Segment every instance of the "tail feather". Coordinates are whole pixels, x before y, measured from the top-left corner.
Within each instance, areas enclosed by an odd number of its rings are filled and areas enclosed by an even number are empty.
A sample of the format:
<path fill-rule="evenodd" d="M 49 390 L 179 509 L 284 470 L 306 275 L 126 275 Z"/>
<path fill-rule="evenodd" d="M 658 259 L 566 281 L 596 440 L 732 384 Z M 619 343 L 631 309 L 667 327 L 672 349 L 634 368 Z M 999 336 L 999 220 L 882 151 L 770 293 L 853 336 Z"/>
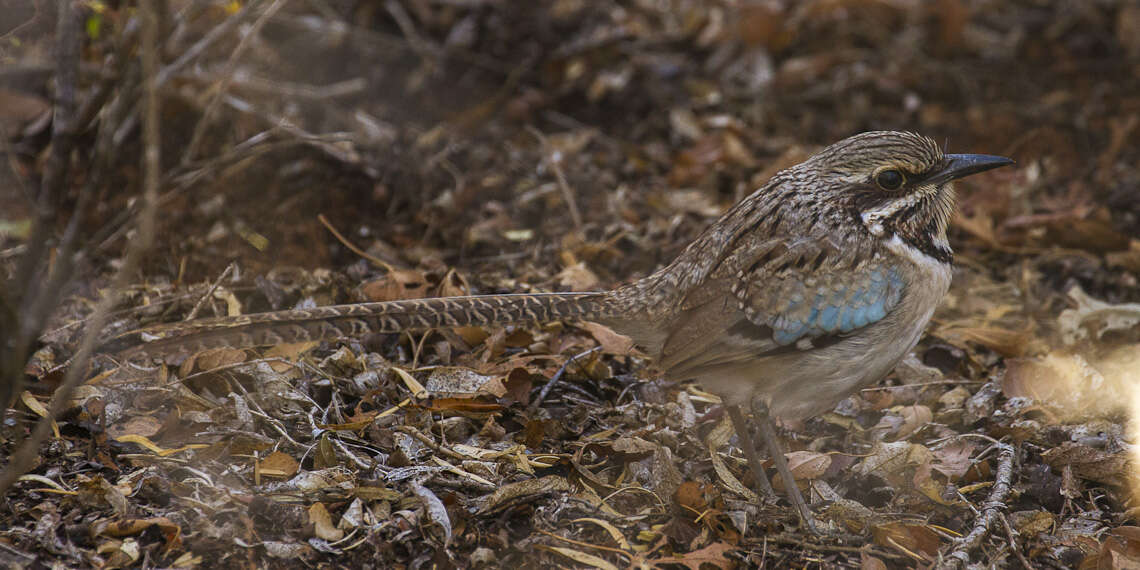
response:
<path fill-rule="evenodd" d="M 221 347 L 249 347 L 360 336 L 378 333 L 390 333 L 452 327 L 499 325 L 527 322 L 547 322 L 565 319 L 602 319 L 616 315 L 617 309 L 609 293 L 546 293 L 450 297 L 342 305 L 224 317 L 160 325 L 128 332 L 104 343 L 101 351 L 119 354 L 126 357 L 145 355 L 154 357 Z"/>

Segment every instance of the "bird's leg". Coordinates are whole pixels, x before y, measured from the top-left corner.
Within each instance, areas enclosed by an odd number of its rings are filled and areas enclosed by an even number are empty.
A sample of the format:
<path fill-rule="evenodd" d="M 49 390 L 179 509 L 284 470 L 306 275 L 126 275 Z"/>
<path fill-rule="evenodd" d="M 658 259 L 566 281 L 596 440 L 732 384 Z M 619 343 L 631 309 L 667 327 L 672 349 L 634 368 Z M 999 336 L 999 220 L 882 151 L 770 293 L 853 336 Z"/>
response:
<path fill-rule="evenodd" d="M 774 500 L 776 495 L 766 475 L 753 439 L 750 428 L 737 405 L 727 405 L 726 407 L 750 467 L 759 486 L 762 495 L 762 500 Z"/>
<path fill-rule="evenodd" d="M 766 403 L 758 398 L 753 401 L 753 412 L 760 431 L 761 437 L 765 440 L 770 456 L 775 464 L 777 471 L 780 475 L 788 497 L 796 508 L 803 524 L 812 534 L 819 534 L 815 524 L 814 518 L 793 477 L 784 454 Z"/>

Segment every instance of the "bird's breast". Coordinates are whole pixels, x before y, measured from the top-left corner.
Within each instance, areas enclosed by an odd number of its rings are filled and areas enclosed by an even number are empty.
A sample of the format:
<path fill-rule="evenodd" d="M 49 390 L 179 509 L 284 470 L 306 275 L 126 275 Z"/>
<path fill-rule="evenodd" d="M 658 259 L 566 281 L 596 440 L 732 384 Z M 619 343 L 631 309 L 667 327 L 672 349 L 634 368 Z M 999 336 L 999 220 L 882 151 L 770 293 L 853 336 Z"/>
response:
<path fill-rule="evenodd" d="M 920 333 L 932 316 L 933 312 L 948 290 L 951 281 L 952 269 L 949 263 L 937 259 L 908 244 L 896 235 L 886 242 L 886 249 L 896 256 L 896 260 L 906 282 L 906 291 L 901 308 L 913 315 Z"/>
<path fill-rule="evenodd" d="M 798 351 L 785 351 L 760 358 L 753 362 L 697 373 L 700 382 L 732 403 L 747 405 L 753 397 L 761 397 L 768 401 L 772 414 L 785 418 L 806 418 L 830 409 L 840 400 L 886 376 L 917 343 L 949 286 L 951 277 L 951 265 L 934 259 L 896 238 L 886 244 L 885 256 L 903 283 L 903 296 L 884 318 L 845 335 L 838 342 Z"/>

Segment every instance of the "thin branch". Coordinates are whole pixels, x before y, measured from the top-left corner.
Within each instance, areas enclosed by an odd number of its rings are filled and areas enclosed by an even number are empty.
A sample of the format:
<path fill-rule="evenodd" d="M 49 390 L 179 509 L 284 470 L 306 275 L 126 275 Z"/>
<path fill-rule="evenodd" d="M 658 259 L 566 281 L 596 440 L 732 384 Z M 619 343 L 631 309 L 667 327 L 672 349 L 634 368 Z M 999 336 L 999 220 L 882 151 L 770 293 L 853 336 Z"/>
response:
<path fill-rule="evenodd" d="M 232 262 L 226 266 L 222 273 L 210 286 L 205 293 L 201 296 L 184 321 L 190 321 L 196 319 L 198 314 L 208 299 L 212 297 L 214 293 L 220 285 L 233 271 L 236 263 Z"/>
<path fill-rule="evenodd" d="M 158 189 L 160 178 L 160 141 L 158 100 L 155 79 L 158 69 L 158 17 L 152 0 L 142 0 L 139 13 L 143 21 L 140 51 L 144 77 L 143 158 L 144 184 L 143 203 L 138 221 L 138 239 L 130 241 L 121 267 L 114 277 L 108 294 L 99 301 L 93 313 L 90 326 L 82 341 L 79 349 L 61 384 L 52 397 L 47 415 L 38 422 L 30 435 L 11 456 L 8 464 L 0 476 L 0 493 L 6 491 L 34 462 L 41 446 L 48 436 L 53 422 L 69 404 L 74 391 L 85 379 L 87 365 L 99 336 L 99 332 L 105 325 L 109 314 L 142 260 L 143 255 L 153 241 L 156 223 Z"/>
<path fill-rule="evenodd" d="M 46 161 L 43 178 L 35 209 L 35 223 L 29 241 L 29 251 L 16 274 L 17 278 L 25 280 L 16 287 L 16 295 L 38 290 L 32 286 L 44 269 L 40 264 L 46 261 L 46 255 L 55 215 L 68 176 L 71 151 L 74 144 L 74 123 L 81 43 L 80 22 L 81 11 L 77 3 L 66 2 L 61 4 L 58 18 L 56 42 L 56 68 L 55 72 L 56 98 L 53 116 L 53 132 L 50 152 Z M 32 323 L 23 322 L 24 330 L 31 328 Z"/>
<path fill-rule="evenodd" d="M 204 52 L 209 47 L 222 38 L 227 36 L 236 27 L 249 19 L 260 10 L 263 4 L 258 2 L 253 2 L 248 4 L 237 13 L 228 18 L 205 34 L 201 39 L 188 48 L 173 62 L 164 67 L 159 73 L 155 83 L 157 87 L 161 87 L 174 75 Z"/>
<path fill-rule="evenodd" d="M 1005 501 L 1011 489 L 1015 452 L 1015 447 L 1006 443 L 998 443 L 998 466 L 993 487 L 970 533 L 957 541 L 952 552 L 946 556 L 938 566 L 941 569 L 949 569 L 954 570 L 968 566 L 970 562 L 970 552 L 978 548 L 991 531 L 995 523 L 999 521 L 1002 509 L 1006 508 Z"/>
<path fill-rule="evenodd" d="M 583 225 L 583 220 L 577 204 L 576 194 L 568 182 L 561 166 L 563 158 L 562 153 L 553 148 L 548 138 L 536 128 L 528 126 L 528 131 L 539 140 L 547 161 L 555 175 L 557 183 L 570 214 L 572 220 L 578 233 L 582 233 Z"/>
<path fill-rule="evenodd" d="M 50 267 L 50 244 L 59 202 L 68 179 L 70 159 L 74 144 L 76 96 L 82 35 L 80 31 L 80 17 L 82 13 L 77 3 L 65 2 L 60 5 L 57 24 L 56 49 L 56 100 L 53 115 L 53 129 L 50 152 L 44 167 L 44 173 L 34 208 L 33 226 L 22 258 L 12 280 L 1 290 L 0 329 L 4 340 L 0 347 L 0 408 L 5 408 L 22 389 L 23 367 L 34 338 L 42 328 L 48 312 L 55 305 L 63 287 L 48 287 L 49 269 L 54 277 L 70 275 L 70 260 L 61 260 L 54 268 Z"/>
<path fill-rule="evenodd" d="M 193 133 L 190 141 L 182 157 L 181 164 L 186 165 L 192 163 L 212 117 L 221 103 L 235 74 L 237 63 L 259 33 L 264 24 L 285 4 L 287 0 L 276 0 L 255 20 L 251 27 L 241 39 L 226 63 L 221 74 L 221 79 Z"/>

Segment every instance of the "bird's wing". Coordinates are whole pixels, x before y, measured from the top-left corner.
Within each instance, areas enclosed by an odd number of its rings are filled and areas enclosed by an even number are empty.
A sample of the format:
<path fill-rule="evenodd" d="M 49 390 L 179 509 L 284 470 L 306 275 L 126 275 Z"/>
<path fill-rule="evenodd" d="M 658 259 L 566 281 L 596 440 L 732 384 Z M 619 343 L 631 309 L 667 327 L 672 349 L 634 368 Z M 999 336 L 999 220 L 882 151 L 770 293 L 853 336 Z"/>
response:
<path fill-rule="evenodd" d="M 902 298 L 904 285 L 900 271 L 874 259 L 857 262 L 829 240 L 801 239 L 788 242 L 772 242 L 752 248 L 752 253 L 738 264 L 732 279 L 726 279 L 731 295 L 698 295 L 691 299 L 662 352 L 662 360 L 666 367 L 682 374 L 701 369 L 761 358 L 773 354 L 824 346 L 886 317 Z"/>

